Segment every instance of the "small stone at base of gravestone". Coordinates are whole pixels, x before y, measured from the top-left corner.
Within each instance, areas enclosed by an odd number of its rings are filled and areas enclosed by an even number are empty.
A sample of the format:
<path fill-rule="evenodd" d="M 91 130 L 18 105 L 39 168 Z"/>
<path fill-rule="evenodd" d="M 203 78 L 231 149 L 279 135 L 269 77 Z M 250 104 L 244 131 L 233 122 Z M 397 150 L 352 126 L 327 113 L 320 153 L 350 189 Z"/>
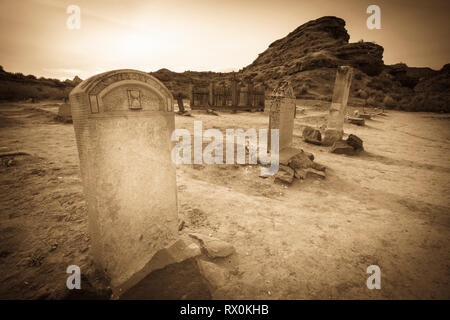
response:
<path fill-rule="evenodd" d="M 313 127 L 306 126 L 303 131 L 302 134 L 304 141 L 308 142 L 313 144 L 320 145 L 322 139 L 320 130 L 312 128 Z"/>
<path fill-rule="evenodd" d="M 322 145 L 327 146 L 332 146 L 336 141 L 340 141 L 341 140 L 343 136 L 343 132 L 338 130 L 330 129 L 326 129 L 322 138 Z"/>
<path fill-rule="evenodd" d="M 312 167 L 313 163 L 313 162 L 308 156 L 308 155 L 303 152 L 298 154 L 289 161 L 289 167 L 293 168 L 294 169 L 304 169 Z"/>
<path fill-rule="evenodd" d="M 314 161 L 315 158 L 313 154 L 309 152 L 307 152 L 303 150 L 302 150 L 305 155 L 312 161 Z"/>
<path fill-rule="evenodd" d="M 228 272 L 224 269 L 216 264 L 202 259 L 197 259 L 197 265 L 201 274 L 207 281 L 213 291 L 220 287 L 225 286 L 228 276 Z"/>
<path fill-rule="evenodd" d="M 303 150 L 290 147 L 288 147 L 281 150 L 280 149 L 279 156 L 279 162 L 281 165 L 285 165 L 287 166 L 291 158 L 302 152 L 302 151 Z"/>
<path fill-rule="evenodd" d="M 234 247 L 230 244 L 226 242 L 216 238 L 211 237 L 197 233 L 191 233 L 188 235 L 199 241 L 202 247 L 206 252 L 207 255 L 211 258 L 226 257 L 234 253 L 235 251 Z"/>
<path fill-rule="evenodd" d="M 287 184 L 291 184 L 293 182 L 294 174 L 295 173 L 293 169 L 287 166 L 281 165 L 280 164 L 279 170 L 275 175 L 275 181 Z"/>
<path fill-rule="evenodd" d="M 120 298 L 124 293 L 131 289 L 137 284 L 144 280 L 148 275 L 154 271 L 162 269 L 169 265 L 177 263 L 193 258 L 195 258 L 201 255 L 200 247 L 187 236 L 183 236 L 170 245 L 158 251 L 148 263 L 138 272 L 137 272 L 129 279 L 124 283 L 118 287 L 113 287 L 113 293 L 116 298 Z"/>
<path fill-rule="evenodd" d="M 352 146 L 355 150 L 363 150 L 363 143 L 362 139 L 361 139 L 355 135 L 351 134 L 350 134 L 347 139 L 346 141 L 348 145 Z"/>
<path fill-rule="evenodd" d="M 318 163 L 313 162 L 312 167 L 312 168 L 316 170 L 325 172 L 326 171 L 326 167 Z"/>
<path fill-rule="evenodd" d="M 307 172 L 305 169 L 295 169 L 294 177 L 297 179 L 302 180 L 306 178 Z"/>
<path fill-rule="evenodd" d="M 351 146 L 345 141 L 343 140 L 339 140 L 334 143 L 330 151 L 332 153 L 340 154 L 353 155 L 355 154 L 355 149 Z"/>
<path fill-rule="evenodd" d="M 307 176 L 311 176 L 318 177 L 324 179 L 327 177 L 323 171 L 316 170 L 312 168 L 309 168 L 305 170 L 307 174 Z"/>

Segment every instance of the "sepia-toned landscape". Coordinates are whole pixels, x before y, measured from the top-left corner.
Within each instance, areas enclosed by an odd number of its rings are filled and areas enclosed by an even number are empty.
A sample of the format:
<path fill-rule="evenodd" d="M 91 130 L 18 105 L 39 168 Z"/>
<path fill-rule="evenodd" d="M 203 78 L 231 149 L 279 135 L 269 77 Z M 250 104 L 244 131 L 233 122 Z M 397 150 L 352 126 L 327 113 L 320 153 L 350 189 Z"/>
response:
<path fill-rule="evenodd" d="M 251 64 L 232 72 L 194 71 L 175 72 L 165 68 L 154 71 L 116 70 L 82 80 L 78 75 L 68 80 L 52 79 L 0 69 L 0 299 L 263 299 L 450 299 L 450 223 L 450 63 L 439 69 L 410 66 L 404 63 L 385 64 L 383 44 L 363 41 L 351 42 L 344 18 L 324 16 L 303 23 L 284 37 L 272 42 Z M 194 132 L 194 122 L 201 121 L 203 131 L 214 128 L 224 134 L 229 129 L 280 129 L 280 167 L 274 175 L 262 175 L 263 162 L 249 163 L 251 146 L 245 141 L 246 164 L 175 163 L 176 188 L 174 195 L 176 221 L 169 216 L 171 198 L 154 207 L 152 194 L 170 185 L 170 170 L 158 163 L 167 150 L 160 146 L 161 152 L 142 150 L 138 135 L 144 127 L 138 112 L 167 117 L 161 129 L 171 128 L 170 117 L 174 117 L 174 128 Z M 66 281 L 70 264 L 81 268 L 81 290 L 70 290 Z M 382 275 L 381 290 L 369 290 L 367 267 L 379 266 Z M 151 258 L 144 264 L 120 256 L 136 247 L 135 260 L 144 259 L 148 234 L 151 238 L 148 251 Z M 131 206 L 147 201 L 149 206 L 123 214 L 125 201 Z M 142 218 L 135 225 L 126 221 L 145 215 L 157 214 L 167 220 Z M 126 235 L 106 231 L 113 224 Z M 139 190 L 146 182 L 155 184 L 148 190 Z M 104 262 L 114 256 L 109 252 L 117 252 L 117 262 Z M 116 172 L 130 172 L 129 181 Z M 119 180 L 101 176 L 109 172 Z M 204 153 L 208 143 L 203 140 L 201 147 Z M 114 181 L 123 181 L 124 187 L 114 185 Z M 143 129 L 144 143 L 149 129 Z M 157 148 L 149 141 L 149 149 Z"/>

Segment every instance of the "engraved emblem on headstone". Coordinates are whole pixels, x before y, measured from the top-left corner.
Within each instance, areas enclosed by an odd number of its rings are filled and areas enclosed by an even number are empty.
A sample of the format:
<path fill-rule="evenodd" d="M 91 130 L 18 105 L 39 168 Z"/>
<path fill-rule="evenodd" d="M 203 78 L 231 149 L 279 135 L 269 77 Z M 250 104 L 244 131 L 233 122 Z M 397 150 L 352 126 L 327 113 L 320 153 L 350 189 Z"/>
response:
<path fill-rule="evenodd" d="M 140 91 L 138 90 L 128 90 L 128 94 L 129 106 L 130 109 L 137 110 L 142 109 L 140 98 Z"/>

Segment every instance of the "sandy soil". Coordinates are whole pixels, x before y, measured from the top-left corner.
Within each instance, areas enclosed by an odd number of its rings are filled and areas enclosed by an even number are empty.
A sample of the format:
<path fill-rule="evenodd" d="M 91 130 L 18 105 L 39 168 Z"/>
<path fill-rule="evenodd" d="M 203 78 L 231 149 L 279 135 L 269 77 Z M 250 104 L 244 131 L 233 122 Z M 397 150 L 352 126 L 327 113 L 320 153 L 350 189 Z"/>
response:
<path fill-rule="evenodd" d="M 353 157 L 328 153 L 328 148 L 305 144 L 300 136 L 304 125 L 321 125 L 325 117 L 327 102 L 298 101 L 297 105 L 306 111 L 295 120 L 294 146 L 313 153 L 318 163 L 327 166 L 327 179 L 296 180 L 290 187 L 274 183 L 273 178 L 261 179 L 259 166 L 233 165 L 180 165 L 177 169 L 179 216 L 187 223 L 181 233 L 200 232 L 228 241 L 236 247 L 236 254 L 218 262 L 228 271 L 226 284 L 212 294 L 214 299 L 340 299 L 347 298 L 450 299 L 450 257 L 449 209 L 450 175 L 450 117 L 444 114 L 391 112 L 386 117 L 378 116 L 362 127 L 346 124 L 345 132 L 355 134 L 364 140 L 365 152 Z M 105 279 L 94 270 L 89 255 L 90 240 L 87 234 L 86 207 L 82 191 L 73 126 L 56 122 L 53 118 L 57 109 L 54 105 L 42 103 L 38 105 L 24 104 L 0 104 L 0 151 L 22 151 L 30 154 L 3 160 L 0 171 L 0 298 L 71 298 L 66 286 L 66 267 L 72 264 L 80 265 L 86 283 L 94 287 L 92 297 L 105 298 Z M 221 113 L 218 117 L 198 111 L 191 117 L 176 116 L 176 127 L 192 130 L 194 120 L 203 120 L 203 128 L 267 128 L 268 116 L 262 113 Z M 382 290 L 368 290 L 366 286 L 366 268 L 373 264 L 381 266 Z"/>

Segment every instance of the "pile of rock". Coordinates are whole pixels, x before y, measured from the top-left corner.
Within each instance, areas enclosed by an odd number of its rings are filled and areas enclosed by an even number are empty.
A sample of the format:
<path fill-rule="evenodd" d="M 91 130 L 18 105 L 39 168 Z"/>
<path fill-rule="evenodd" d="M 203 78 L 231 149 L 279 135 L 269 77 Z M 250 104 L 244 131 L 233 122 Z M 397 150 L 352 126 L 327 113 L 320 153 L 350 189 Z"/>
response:
<path fill-rule="evenodd" d="M 331 146 L 331 153 L 341 154 L 354 155 L 363 150 L 363 140 L 356 136 L 357 135 L 350 134 L 346 140 L 342 140 L 343 133 L 335 130 L 326 129 L 321 131 L 321 130 L 306 126 L 303 131 L 303 137 L 304 141 L 316 145 Z M 364 118 L 360 120 L 364 122 Z"/>
<path fill-rule="evenodd" d="M 360 152 L 364 150 L 363 145 L 363 141 L 358 137 L 356 135 L 350 134 L 347 139 L 348 140 L 340 140 L 335 142 L 332 147 L 331 150 L 332 153 L 340 154 L 353 155 Z"/>
<path fill-rule="evenodd" d="M 289 156 L 284 158 L 280 157 L 280 161 L 279 170 L 275 175 L 275 181 L 290 184 L 292 183 L 294 178 L 303 180 L 310 176 L 318 177 L 323 179 L 326 177 L 325 172 L 327 167 L 314 162 L 314 155 L 310 153 L 304 151 L 300 149 L 293 153 Z"/>

